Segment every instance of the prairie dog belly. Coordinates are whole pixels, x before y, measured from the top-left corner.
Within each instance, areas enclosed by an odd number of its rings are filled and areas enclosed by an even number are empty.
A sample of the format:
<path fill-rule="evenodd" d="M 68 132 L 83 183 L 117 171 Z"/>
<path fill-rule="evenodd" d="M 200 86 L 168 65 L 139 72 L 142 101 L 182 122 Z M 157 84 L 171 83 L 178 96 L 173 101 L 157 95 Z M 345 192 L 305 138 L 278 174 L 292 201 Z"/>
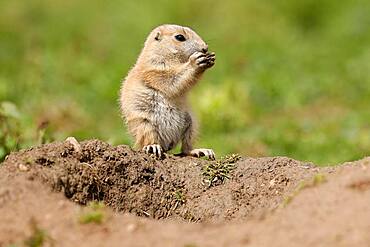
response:
<path fill-rule="evenodd" d="M 181 139 L 185 131 L 191 124 L 191 119 L 190 114 L 185 111 L 180 109 L 169 102 L 161 95 L 157 93 L 157 94 L 153 96 L 157 98 L 155 105 L 153 103 L 153 114 L 152 118 L 153 124 L 157 130 L 159 135 L 162 146 L 165 151 L 172 149 Z"/>
<path fill-rule="evenodd" d="M 159 136 L 159 143 L 165 152 L 175 147 L 177 143 L 181 140 L 185 131 L 192 123 L 191 115 L 184 109 L 182 109 L 177 106 L 172 102 L 167 99 L 159 92 L 155 90 L 145 90 L 145 93 L 140 93 L 136 98 L 136 106 L 140 108 L 140 112 L 141 111 L 147 112 L 145 114 L 152 125 L 153 125 Z"/>

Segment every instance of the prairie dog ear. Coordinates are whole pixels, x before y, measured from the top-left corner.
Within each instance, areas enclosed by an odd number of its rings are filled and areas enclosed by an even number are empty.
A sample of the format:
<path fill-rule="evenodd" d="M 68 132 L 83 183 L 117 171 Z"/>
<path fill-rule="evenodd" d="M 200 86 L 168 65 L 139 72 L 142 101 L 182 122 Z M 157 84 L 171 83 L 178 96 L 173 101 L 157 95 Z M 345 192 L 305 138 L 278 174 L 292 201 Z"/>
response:
<path fill-rule="evenodd" d="M 160 31 L 156 31 L 158 32 L 156 33 L 154 39 L 158 41 L 162 40 L 161 39 L 161 35 Z"/>

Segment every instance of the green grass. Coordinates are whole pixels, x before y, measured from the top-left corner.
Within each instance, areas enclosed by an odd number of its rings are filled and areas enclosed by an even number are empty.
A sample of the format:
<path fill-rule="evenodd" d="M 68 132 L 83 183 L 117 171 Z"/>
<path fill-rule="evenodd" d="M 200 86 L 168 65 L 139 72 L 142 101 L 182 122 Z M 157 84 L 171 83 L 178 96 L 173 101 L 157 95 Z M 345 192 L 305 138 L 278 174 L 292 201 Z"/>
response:
<path fill-rule="evenodd" d="M 105 206 L 104 207 L 104 203 L 100 202 L 90 202 L 84 210 L 84 212 L 79 215 L 79 222 L 82 224 L 86 224 L 93 223 L 100 224 L 104 221 L 105 217 L 105 214 L 103 210 Z"/>
<path fill-rule="evenodd" d="M 252 156 L 283 155 L 324 165 L 357 159 L 370 154 L 370 30 L 370 2 L 366 0 L 346 1 L 325 0 L 321 1 L 310 0 L 262 1 L 253 0 L 228 2 L 216 0 L 194 1 L 115 1 L 70 1 L 42 0 L 24 1 L 0 1 L 0 101 L 12 102 L 18 107 L 20 114 L 18 131 L 22 141 L 19 146 L 24 147 L 52 140 L 60 140 L 72 135 L 80 139 L 99 138 L 114 144 L 132 143 L 120 118 L 117 100 L 120 82 L 134 62 L 149 31 L 160 23 L 176 23 L 193 27 L 209 44 L 210 49 L 217 54 L 216 66 L 207 72 L 202 81 L 193 91 L 190 98 L 200 122 L 200 136 L 196 146 L 213 147 L 219 157 L 232 152 Z"/>
<path fill-rule="evenodd" d="M 24 240 L 24 246 L 31 247 L 40 247 L 47 243 L 48 242 L 51 246 L 55 245 L 53 244 L 54 240 L 47 234 L 46 230 L 40 228 L 35 220 L 33 219 L 30 223 L 31 228 L 32 232 L 31 236 Z"/>
<path fill-rule="evenodd" d="M 85 211 L 79 215 L 79 221 L 81 224 L 85 224 L 94 223 L 99 224 L 103 223 L 103 222 L 105 218 L 105 214 L 103 210 L 105 206 L 104 205 L 102 202 L 91 202 L 91 204 L 90 202 L 84 210 L 86 210 Z"/>
<path fill-rule="evenodd" d="M 20 121 L 20 114 L 17 109 L 15 105 L 9 102 L 0 102 L 0 163 L 5 157 L 5 156 L 13 150 L 19 149 L 22 142 L 20 135 L 21 135 L 19 127 Z"/>
<path fill-rule="evenodd" d="M 219 160 L 210 162 L 207 164 L 203 166 L 202 171 L 203 179 L 203 183 L 209 187 L 222 183 L 227 179 L 230 179 L 230 174 L 235 168 L 235 163 L 241 158 L 240 155 L 236 154 L 232 154 L 224 157 L 221 157 Z"/>
<path fill-rule="evenodd" d="M 25 241 L 25 245 L 28 247 L 39 247 L 43 246 L 46 237 L 45 236 L 45 232 L 43 230 L 39 230 L 35 232 L 34 233 L 30 238 Z"/>
<path fill-rule="evenodd" d="M 176 190 L 174 193 L 173 191 L 173 196 L 176 203 L 181 204 L 185 203 L 186 202 L 186 198 L 182 190 L 180 189 Z"/>

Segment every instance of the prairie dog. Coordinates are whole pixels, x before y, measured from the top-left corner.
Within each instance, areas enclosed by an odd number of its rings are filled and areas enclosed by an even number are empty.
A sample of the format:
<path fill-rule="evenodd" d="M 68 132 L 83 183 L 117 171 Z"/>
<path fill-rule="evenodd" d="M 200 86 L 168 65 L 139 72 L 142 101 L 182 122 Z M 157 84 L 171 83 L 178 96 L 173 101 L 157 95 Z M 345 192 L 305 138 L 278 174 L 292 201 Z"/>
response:
<path fill-rule="evenodd" d="M 191 28 L 175 25 L 162 25 L 151 31 L 138 58 L 136 63 L 122 83 L 120 94 L 121 111 L 125 119 L 129 133 L 135 138 L 135 148 L 143 150 L 147 153 L 152 153 L 160 156 L 173 148 L 181 141 L 181 154 L 198 157 L 205 156 L 210 159 L 214 159 L 215 155 L 212 149 L 193 149 L 192 142 L 195 134 L 194 123 L 187 102 L 187 93 L 200 79 L 205 70 L 213 66 L 215 62 L 215 53 L 208 53 L 208 45 Z"/>

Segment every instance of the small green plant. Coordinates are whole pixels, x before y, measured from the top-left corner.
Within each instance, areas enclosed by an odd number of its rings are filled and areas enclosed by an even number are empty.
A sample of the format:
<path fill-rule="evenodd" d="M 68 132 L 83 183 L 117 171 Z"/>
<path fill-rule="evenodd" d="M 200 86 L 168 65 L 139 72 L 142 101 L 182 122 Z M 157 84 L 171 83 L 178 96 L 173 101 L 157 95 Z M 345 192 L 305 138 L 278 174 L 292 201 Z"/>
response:
<path fill-rule="evenodd" d="M 204 178 L 203 183 L 210 187 L 220 183 L 223 183 L 225 180 L 230 178 L 230 172 L 235 169 L 235 164 L 241 157 L 240 155 L 236 154 L 232 154 L 221 158 L 220 160 L 210 163 L 206 164 L 203 168 L 203 170 L 202 174 Z"/>
<path fill-rule="evenodd" d="M 104 214 L 100 211 L 95 211 L 91 212 L 85 213 L 84 214 L 80 216 L 80 223 L 84 224 L 93 223 L 101 224 L 103 220 L 104 216 Z"/>
<path fill-rule="evenodd" d="M 183 189 L 178 189 L 175 191 L 170 193 L 170 194 L 171 201 L 174 201 L 174 204 L 168 212 L 168 214 L 172 213 L 170 212 L 176 210 L 178 206 L 180 206 L 185 203 L 186 199 L 184 194 L 182 190 Z"/>
<path fill-rule="evenodd" d="M 51 241 L 51 239 L 48 235 L 47 232 L 39 227 L 34 219 L 32 219 L 30 223 L 32 233 L 31 236 L 24 241 L 24 245 L 28 247 L 40 247 L 44 245 L 44 244 L 47 240 Z"/>
<path fill-rule="evenodd" d="M 79 216 L 79 221 L 81 224 L 85 224 L 92 223 L 101 224 L 105 218 L 105 215 L 104 210 L 105 206 L 103 202 L 90 202 L 85 210 L 87 210 Z"/>
<path fill-rule="evenodd" d="M 173 191 L 173 194 L 175 201 L 182 204 L 183 203 L 185 203 L 185 195 L 184 195 L 182 190 L 180 188 L 178 191 L 177 189 L 174 193 Z"/>

